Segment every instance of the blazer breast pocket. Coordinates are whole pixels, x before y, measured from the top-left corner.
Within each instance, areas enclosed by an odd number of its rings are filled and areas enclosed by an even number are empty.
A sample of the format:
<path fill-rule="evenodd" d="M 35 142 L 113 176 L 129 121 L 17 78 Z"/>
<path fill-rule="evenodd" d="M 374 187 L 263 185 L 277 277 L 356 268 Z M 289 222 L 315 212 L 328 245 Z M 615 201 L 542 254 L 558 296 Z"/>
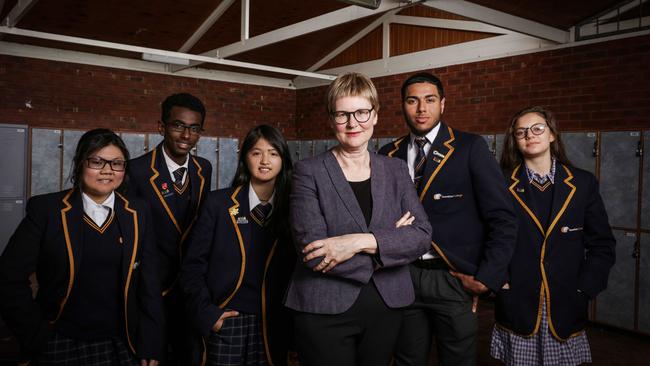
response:
<path fill-rule="evenodd" d="M 456 212 L 462 209 L 465 200 L 464 198 L 464 194 L 460 193 L 456 193 L 434 192 L 431 197 L 429 204 L 433 207 L 436 213 L 443 213 L 443 214 Z"/>

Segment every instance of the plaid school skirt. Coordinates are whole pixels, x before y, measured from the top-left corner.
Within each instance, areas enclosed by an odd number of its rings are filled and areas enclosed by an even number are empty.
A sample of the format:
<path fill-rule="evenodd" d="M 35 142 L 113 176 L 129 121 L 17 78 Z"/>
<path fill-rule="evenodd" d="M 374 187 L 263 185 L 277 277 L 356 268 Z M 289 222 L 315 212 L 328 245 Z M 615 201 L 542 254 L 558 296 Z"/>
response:
<path fill-rule="evenodd" d="M 57 333 L 55 333 L 53 337 L 48 341 L 44 351 L 37 358 L 36 365 L 56 365 L 79 366 L 138 366 L 138 361 L 127 347 L 123 340 L 117 337 L 103 340 L 91 341 L 87 341 L 71 339 Z"/>
<path fill-rule="evenodd" d="M 549 329 L 546 310 L 546 302 L 544 298 L 542 309 L 542 317 L 539 331 L 534 336 L 525 337 L 509 332 L 495 325 L 492 332 L 490 348 L 490 355 L 508 365 L 525 366 L 529 365 L 558 366 L 569 366 L 592 362 L 590 349 L 586 334 L 583 330 L 579 335 L 562 342 L 554 338 Z"/>

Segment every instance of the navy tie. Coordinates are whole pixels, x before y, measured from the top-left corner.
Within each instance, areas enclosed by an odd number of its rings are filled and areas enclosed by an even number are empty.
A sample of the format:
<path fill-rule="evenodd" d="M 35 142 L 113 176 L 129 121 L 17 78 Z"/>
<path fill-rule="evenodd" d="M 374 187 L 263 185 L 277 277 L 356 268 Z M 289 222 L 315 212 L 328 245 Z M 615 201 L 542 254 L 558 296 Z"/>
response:
<path fill-rule="evenodd" d="M 425 137 L 416 137 L 415 141 L 418 147 L 418 151 L 415 159 L 414 166 L 414 183 L 417 189 L 422 177 L 426 160 L 426 155 L 424 149 L 425 144 L 426 145 L 427 141 Z"/>
<path fill-rule="evenodd" d="M 182 188 L 182 183 L 184 175 L 186 169 L 185 167 L 181 167 L 179 168 L 173 172 L 174 180 L 174 185 L 176 185 L 179 189 Z"/>
<path fill-rule="evenodd" d="M 250 213 L 251 217 L 261 226 L 265 226 L 269 218 L 272 208 L 272 203 L 260 203 L 253 208 Z"/>

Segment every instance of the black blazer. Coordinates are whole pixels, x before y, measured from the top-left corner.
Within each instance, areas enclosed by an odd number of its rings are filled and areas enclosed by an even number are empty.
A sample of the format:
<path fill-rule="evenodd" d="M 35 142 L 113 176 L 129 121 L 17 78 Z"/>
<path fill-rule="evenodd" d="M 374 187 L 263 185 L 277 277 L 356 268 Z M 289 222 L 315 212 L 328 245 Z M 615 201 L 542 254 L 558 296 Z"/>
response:
<path fill-rule="evenodd" d="M 164 295 L 171 289 L 178 275 L 185 247 L 184 242 L 192 227 L 198 215 L 200 205 L 211 186 L 212 167 L 209 161 L 200 157 L 190 156 L 188 167 L 188 175 L 191 187 L 191 200 L 188 217 L 178 217 L 173 196 L 173 179 L 170 175 L 162 151 L 163 146 L 161 142 L 153 151 L 128 162 L 129 184 L 128 193 L 142 198 L 150 204 L 154 222 L 156 226 L 156 235 L 157 247 L 161 256 L 160 261 L 160 270 Z M 183 230 L 183 222 L 188 223 Z"/>
<path fill-rule="evenodd" d="M 511 200 L 508 195 L 503 175 L 483 138 L 477 135 L 458 131 L 441 122 L 440 129 L 428 153 L 423 175 L 418 194 L 433 228 L 432 244 L 436 250 L 452 269 L 474 276 L 492 290 L 496 291 L 505 283 L 507 266 L 514 250 L 516 231 L 516 219 Z M 382 147 L 378 153 L 406 160 L 409 140 L 408 135 Z"/>
<path fill-rule="evenodd" d="M 11 238 L 0 260 L 0 308 L 3 318 L 21 344 L 22 357 L 29 359 L 44 347 L 56 322 L 63 311 L 75 281 L 75 277 L 80 265 L 83 227 L 83 204 L 79 190 L 67 190 L 60 192 L 36 196 L 28 201 L 26 215 Z M 130 200 L 116 193 L 114 208 L 115 216 L 122 235 L 123 248 L 122 275 L 123 298 L 127 312 L 124 316 L 127 346 L 140 358 L 160 359 L 162 351 L 163 310 L 153 237 L 153 225 L 149 209 L 145 202 L 135 199 Z M 35 271 L 39 286 L 38 295 L 33 300 L 28 278 Z"/>
<path fill-rule="evenodd" d="M 249 198 L 249 185 L 209 192 L 196 224 L 188 239 L 187 248 L 180 275 L 180 285 L 186 299 L 186 307 L 189 318 L 197 332 L 204 336 L 209 336 L 213 325 L 228 307 L 229 302 L 239 290 L 246 270 L 246 247 L 256 244 L 251 242 L 251 225 L 256 225 L 250 217 Z M 269 364 L 286 364 L 286 357 L 290 328 L 290 320 L 286 310 L 281 305 L 296 257 L 290 241 L 285 238 L 276 238 L 265 262 L 262 301 L 262 334 Z"/>
<path fill-rule="evenodd" d="M 608 223 L 608 218 L 598 188 L 598 183 L 592 173 L 576 168 L 558 164 L 556 172 L 552 207 L 548 228 L 544 231 L 539 220 L 529 206 L 529 194 L 527 190 L 525 167 L 519 166 L 508 174 L 510 182 L 509 191 L 515 202 L 519 226 L 516 250 L 508 268 L 510 289 L 499 291 L 496 303 L 496 319 L 499 326 L 526 336 L 536 334 L 541 320 L 541 298 L 545 291 L 549 327 L 553 336 L 559 340 L 564 340 L 583 330 L 586 324 L 588 301 L 606 288 L 609 272 L 615 261 L 615 241 Z"/>

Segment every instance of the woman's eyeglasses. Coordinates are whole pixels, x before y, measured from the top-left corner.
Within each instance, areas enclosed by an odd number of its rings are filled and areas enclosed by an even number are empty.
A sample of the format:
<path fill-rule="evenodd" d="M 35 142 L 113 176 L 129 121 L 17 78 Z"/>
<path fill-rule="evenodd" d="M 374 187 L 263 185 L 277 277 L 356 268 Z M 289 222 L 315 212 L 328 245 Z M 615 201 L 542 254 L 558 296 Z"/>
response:
<path fill-rule="evenodd" d="M 341 111 L 335 111 L 332 113 L 332 117 L 335 123 L 340 125 L 347 124 L 350 120 L 351 116 L 354 116 L 355 120 L 359 123 L 365 123 L 370 119 L 372 112 L 374 108 L 369 109 L 359 109 L 355 111 L 351 112 Z"/>
<path fill-rule="evenodd" d="M 538 123 L 526 128 L 515 128 L 513 132 L 514 137 L 518 139 L 522 139 L 526 137 L 527 136 L 529 131 L 534 135 L 540 135 L 544 133 L 546 129 L 547 125 L 544 123 Z"/>
<path fill-rule="evenodd" d="M 108 160 L 98 157 L 91 157 L 86 159 L 87 164 L 88 168 L 96 170 L 102 170 L 108 163 L 112 171 L 124 171 L 127 163 L 126 161 L 120 159 Z"/>

